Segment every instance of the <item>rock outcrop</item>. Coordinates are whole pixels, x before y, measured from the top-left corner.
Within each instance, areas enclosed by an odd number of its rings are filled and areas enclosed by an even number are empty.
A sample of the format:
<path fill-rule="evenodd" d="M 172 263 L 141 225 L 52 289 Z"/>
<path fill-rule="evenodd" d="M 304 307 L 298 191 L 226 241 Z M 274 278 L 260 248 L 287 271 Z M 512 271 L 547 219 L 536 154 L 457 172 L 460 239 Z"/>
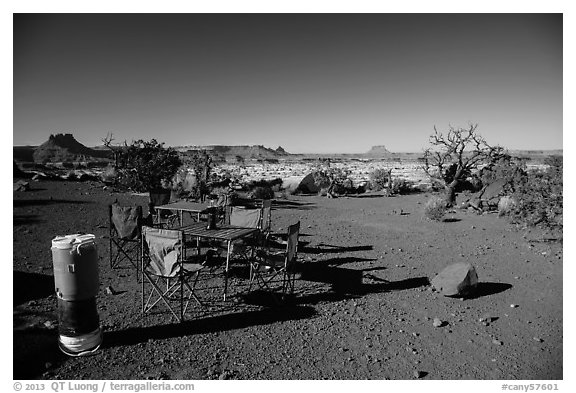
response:
<path fill-rule="evenodd" d="M 48 141 L 37 147 L 33 153 L 33 159 L 35 163 L 60 162 L 85 162 L 101 160 L 110 158 L 110 152 L 92 149 L 85 146 L 77 141 L 72 134 L 54 134 L 49 137 Z"/>
<path fill-rule="evenodd" d="M 388 156 L 392 153 L 383 145 L 375 145 L 377 146 L 372 146 L 372 148 L 366 153 L 365 154 L 366 156 L 375 157 L 383 157 Z"/>

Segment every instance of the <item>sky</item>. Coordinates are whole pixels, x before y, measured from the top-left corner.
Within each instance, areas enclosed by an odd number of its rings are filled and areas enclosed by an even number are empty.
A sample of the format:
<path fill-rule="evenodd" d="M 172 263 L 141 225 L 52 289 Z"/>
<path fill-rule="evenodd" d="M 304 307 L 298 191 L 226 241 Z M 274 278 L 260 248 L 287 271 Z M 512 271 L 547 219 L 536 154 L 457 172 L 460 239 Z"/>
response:
<path fill-rule="evenodd" d="M 392 152 L 421 152 L 436 127 L 439 131 L 478 124 L 478 131 L 490 144 L 512 149 L 563 149 L 563 14 L 342 14 L 13 14 L 13 145 L 40 145 L 53 133 L 72 133 L 83 145 L 96 146 L 111 132 L 115 143 L 154 138 L 170 146 L 215 144 L 281 146 L 290 153 L 363 153 L 375 145 L 384 145 Z"/>

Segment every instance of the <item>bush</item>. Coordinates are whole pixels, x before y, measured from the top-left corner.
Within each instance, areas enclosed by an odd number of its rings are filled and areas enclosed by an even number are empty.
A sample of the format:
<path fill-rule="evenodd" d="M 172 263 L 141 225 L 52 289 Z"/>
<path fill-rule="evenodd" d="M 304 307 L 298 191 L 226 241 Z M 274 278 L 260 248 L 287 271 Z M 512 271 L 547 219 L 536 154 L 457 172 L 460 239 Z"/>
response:
<path fill-rule="evenodd" d="M 275 187 L 279 189 L 282 185 L 284 181 L 280 178 L 275 178 L 277 179 L 269 180 L 255 180 L 248 183 L 248 188 L 250 189 L 258 187 L 273 188 Z"/>
<path fill-rule="evenodd" d="M 250 193 L 250 198 L 255 199 L 273 199 L 274 197 L 274 192 L 271 187 L 267 186 L 268 187 L 257 187 L 253 189 Z"/>
<path fill-rule="evenodd" d="M 391 175 L 390 170 L 382 169 L 376 169 L 369 174 L 370 186 L 375 191 L 379 191 L 387 187 Z"/>
<path fill-rule="evenodd" d="M 536 226 L 551 230 L 563 230 L 563 165 L 561 156 L 550 156 L 543 162 L 549 167 L 543 171 L 527 171 L 524 162 L 506 155 L 500 160 L 483 169 L 480 174 L 483 182 L 489 184 L 497 179 L 506 179 L 505 189 L 510 196 L 511 200 L 505 199 L 499 205 L 499 216 L 508 215 L 513 222 L 526 226 Z"/>
<path fill-rule="evenodd" d="M 163 183 L 171 181 L 181 164 L 177 151 L 172 148 L 165 148 L 162 143 L 158 143 L 154 138 L 150 141 L 138 140 L 129 145 L 125 145 L 118 151 L 117 168 L 118 173 L 117 178 L 118 183 L 130 189 L 140 192 L 144 192 L 156 189 L 162 188 Z"/>
<path fill-rule="evenodd" d="M 500 199 L 500 200 L 498 204 L 498 213 L 499 217 L 511 214 L 513 212 L 517 205 L 515 198 L 509 196 L 505 196 Z"/>
<path fill-rule="evenodd" d="M 431 220 L 438 221 L 442 221 L 443 218 L 446 212 L 446 199 L 436 196 L 434 196 L 427 201 L 425 205 L 424 212 L 425 217 Z"/>
<path fill-rule="evenodd" d="M 413 192 L 414 192 L 414 183 L 405 179 L 401 178 L 397 178 L 393 180 L 392 185 L 392 193 L 402 195 L 409 194 Z"/>
<path fill-rule="evenodd" d="M 529 226 L 537 226 L 548 229 L 561 231 L 563 227 L 563 170 L 561 166 L 559 167 L 551 167 L 544 171 L 531 172 L 523 175 L 514 185 L 515 192 L 511 195 L 517 200 L 517 205 L 512 211 L 510 215 L 513 221 L 519 223 Z"/>
<path fill-rule="evenodd" d="M 518 181 L 520 177 L 526 174 L 526 168 L 524 162 L 521 160 L 504 154 L 503 156 L 481 169 L 478 174 L 482 185 L 487 185 L 491 184 L 497 180 L 504 179 L 506 182 L 505 189 L 510 192 L 512 192 L 514 188 L 514 183 Z"/>

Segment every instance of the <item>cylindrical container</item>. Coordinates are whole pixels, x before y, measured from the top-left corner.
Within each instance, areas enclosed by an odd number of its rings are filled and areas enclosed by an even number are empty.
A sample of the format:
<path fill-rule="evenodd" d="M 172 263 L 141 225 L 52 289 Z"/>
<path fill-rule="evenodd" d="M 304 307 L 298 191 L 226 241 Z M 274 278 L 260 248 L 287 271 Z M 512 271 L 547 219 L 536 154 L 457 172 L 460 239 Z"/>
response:
<path fill-rule="evenodd" d="M 98 257 L 94 235 L 88 234 L 84 235 L 74 234 L 75 235 L 58 236 L 52 240 L 52 250 L 54 273 L 55 289 L 58 300 L 59 330 L 59 347 L 65 353 L 72 356 L 78 356 L 92 353 L 98 349 L 102 341 L 102 334 L 99 324 L 99 318 L 96 306 L 96 298 L 99 286 L 98 269 Z"/>
<path fill-rule="evenodd" d="M 217 212 L 216 207 L 210 207 L 206 210 L 210 211 L 208 213 L 208 219 L 207 230 L 210 230 L 217 229 L 216 221 L 217 217 Z"/>

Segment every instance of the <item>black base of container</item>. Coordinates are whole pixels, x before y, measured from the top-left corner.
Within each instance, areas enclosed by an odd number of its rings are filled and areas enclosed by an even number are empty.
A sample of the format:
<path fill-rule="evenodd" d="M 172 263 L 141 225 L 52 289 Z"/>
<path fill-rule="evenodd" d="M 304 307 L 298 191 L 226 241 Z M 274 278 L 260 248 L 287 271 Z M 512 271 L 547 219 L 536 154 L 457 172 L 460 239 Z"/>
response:
<path fill-rule="evenodd" d="M 98 328 L 97 330 L 81 336 L 71 337 L 60 335 L 58 343 L 60 350 L 67 355 L 72 356 L 87 356 L 96 352 L 99 348 L 103 340 L 101 328 Z"/>
<path fill-rule="evenodd" d="M 58 298 L 59 333 L 64 336 L 73 337 L 85 335 L 96 330 L 99 326 L 99 318 L 96 306 L 96 298 L 77 301 L 66 301 Z"/>
<path fill-rule="evenodd" d="M 59 346 L 62 352 L 71 356 L 81 356 L 90 354 L 96 351 L 102 343 L 102 333 L 99 324 L 99 317 L 96 305 L 96 298 L 75 301 L 66 301 L 58 298 L 59 334 Z"/>

